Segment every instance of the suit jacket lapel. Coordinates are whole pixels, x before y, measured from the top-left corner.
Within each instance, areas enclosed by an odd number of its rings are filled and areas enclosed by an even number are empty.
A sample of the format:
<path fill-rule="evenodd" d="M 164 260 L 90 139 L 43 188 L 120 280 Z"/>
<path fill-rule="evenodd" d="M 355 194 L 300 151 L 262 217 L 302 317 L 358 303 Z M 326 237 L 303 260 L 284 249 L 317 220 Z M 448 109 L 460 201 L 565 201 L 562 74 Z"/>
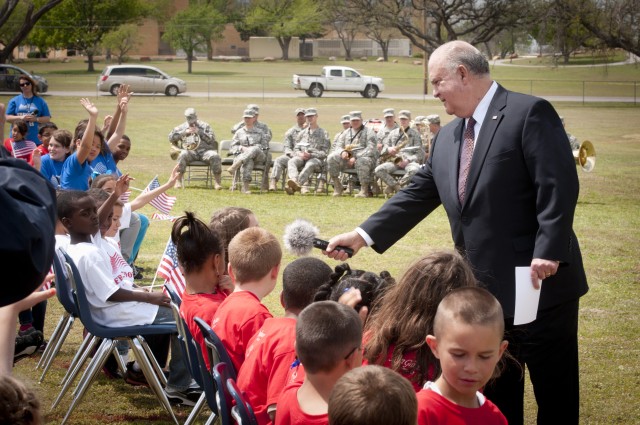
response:
<path fill-rule="evenodd" d="M 504 117 L 503 109 L 505 108 L 507 99 L 507 91 L 499 85 L 496 93 L 490 104 L 479 134 L 477 138 L 470 167 L 467 183 L 465 202 L 462 206 L 466 205 L 473 196 L 474 190 L 487 154 L 493 140 L 496 131 Z"/>

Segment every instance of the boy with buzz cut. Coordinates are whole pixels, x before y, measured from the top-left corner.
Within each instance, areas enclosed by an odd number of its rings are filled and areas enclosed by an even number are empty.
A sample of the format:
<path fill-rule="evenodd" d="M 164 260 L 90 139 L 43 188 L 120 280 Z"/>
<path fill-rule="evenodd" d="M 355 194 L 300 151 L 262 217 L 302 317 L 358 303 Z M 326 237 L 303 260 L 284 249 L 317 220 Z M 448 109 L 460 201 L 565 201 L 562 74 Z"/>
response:
<path fill-rule="evenodd" d="M 416 425 L 417 419 L 417 401 L 414 388 L 408 380 L 398 373 L 386 367 L 375 365 L 370 365 L 356 368 L 348 372 L 338 380 L 332 391 L 329 399 L 328 412 L 330 425 Z"/>
<path fill-rule="evenodd" d="M 322 301 L 311 304 L 300 313 L 296 326 L 296 351 L 298 359 L 305 368 L 306 375 L 303 384 L 296 382 L 285 388 L 277 403 L 276 425 L 328 425 L 328 400 L 335 383 L 348 371 L 362 364 L 362 322 L 354 308 L 332 301 Z"/>
<path fill-rule="evenodd" d="M 279 271 L 282 254 L 282 250 L 278 241 L 273 235 L 264 229 L 257 227 L 250 227 L 238 233 L 229 244 L 229 260 L 228 271 L 234 283 L 235 290 L 223 301 L 214 316 L 211 326 L 226 348 L 236 371 L 239 370 L 245 358 L 245 353 L 251 339 L 258 331 L 267 319 L 272 318 L 271 312 L 260 301 L 275 288 Z"/>
<path fill-rule="evenodd" d="M 295 357 L 295 329 L 297 317 L 304 308 L 313 302 L 314 296 L 320 286 L 329 280 L 333 270 L 324 262 L 316 258 L 304 257 L 295 260 L 286 267 L 283 273 L 283 288 L 280 299 L 285 311 L 284 317 L 267 319 L 262 327 L 249 343 L 244 362 L 238 373 L 237 385 L 246 395 L 260 425 L 272 424 L 276 414 L 276 403 L 286 384 L 288 374 Z"/>
<path fill-rule="evenodd" d="M 504 330 L 503 310 L 497 299 L 485 289 L 477 287 L 466 287 L 453 290 L 443 298 L 438 307 L 434 321 L 433 335 L 428 335 L 426 341 L 435 357 L 439 359 L 442 372 L 435 382 L 427 382 L 422 390 L 417 394 L 418 402 L 418 425 L 444 424 L 453 425 L 475 424 L 492 425 L 507 425 L 507 420 L 500 410 L 479 391 L 498 373 L 496 367 L 508 344 L 503 338 Z"/>

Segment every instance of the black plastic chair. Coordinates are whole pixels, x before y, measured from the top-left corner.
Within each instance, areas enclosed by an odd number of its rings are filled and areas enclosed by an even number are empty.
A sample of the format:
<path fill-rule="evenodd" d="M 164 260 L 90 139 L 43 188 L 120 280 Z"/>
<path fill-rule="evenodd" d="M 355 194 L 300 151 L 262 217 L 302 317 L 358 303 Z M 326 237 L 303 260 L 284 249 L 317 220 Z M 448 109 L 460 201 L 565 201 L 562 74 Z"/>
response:
<path fill-rule="evenodd" d="M 226 383 L 229 378 L 230 380 L 230 373 L 233 368 L 233 366 L 224 362 L 218 362 L 213 368 L 212 372 L 216 387 L 216 402 L 222 425 L 230 425 L 233 423 L 231 413 L 233 402 L 233 398 L 228 390 Z"/>
<path fill-rule="evenodd" d="M 209 356 L 210 363 L 213 364 L 223 362 L 227 364 L 229 377 L 235 380 L 237 379 L 237 372 L 226 349 L 226 348 L 220 339 L 206 322 L 202 319 L 198 317 L 193 318 L 201 331 L 206 345 L 213 353 L 213 358 Z"/>

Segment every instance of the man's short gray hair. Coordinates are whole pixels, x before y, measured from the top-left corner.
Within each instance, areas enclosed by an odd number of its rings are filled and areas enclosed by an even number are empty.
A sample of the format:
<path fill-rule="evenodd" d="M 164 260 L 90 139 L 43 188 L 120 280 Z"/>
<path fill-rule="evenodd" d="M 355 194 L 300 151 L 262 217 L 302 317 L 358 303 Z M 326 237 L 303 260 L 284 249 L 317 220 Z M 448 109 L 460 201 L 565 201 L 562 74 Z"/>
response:
<path fill-rule="evenodd" d="M 472 74 L 479 75 L 486 75 L 490 74 L 488 61 L 485 57 L 479 50 L 470 44 L 462 41 L 457 40 L 443 44 L 437 49 L 432 56 L 437 54 L 442 55 L 442 59 L 445 64 L 452 69 L 460 65 L 465 66 Z"/>

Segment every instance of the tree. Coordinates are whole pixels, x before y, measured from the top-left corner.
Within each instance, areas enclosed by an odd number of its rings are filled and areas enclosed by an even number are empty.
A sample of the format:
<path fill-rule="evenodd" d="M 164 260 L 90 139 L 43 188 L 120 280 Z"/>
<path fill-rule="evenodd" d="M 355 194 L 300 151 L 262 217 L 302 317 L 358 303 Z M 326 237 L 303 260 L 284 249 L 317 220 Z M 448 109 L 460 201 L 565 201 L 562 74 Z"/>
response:
<path fill-rule="evenodd" d="M 319 3 L 313 0 L 255 0 L 244 20 L 247 30 L 262 31 L 276 38 L 282 51 L 282 59 L 287 61 L 290 43 L 293 37 L 302 37 L 311 33 L 318 33 L 322 31 L 322 10 Z"/>
<path fill-rule="evenodd" d="M 621 48 L 640 57 L 640 3 L 636 0 L 580 0 L 579 7 L 571 10 L 579 16 L 580 21 L 585 28 L 611 48 Z"/>
<path fill-rule="evenodd" d="M 62 0 L 44 0 L 29 2 L 19 2 L 19 0 L 6 0 L 0 9 L 0 43 L 2 47 L 0 50 L 0 63 L 6 63 L 9 58 L 11 58 L 13 50 L 26 39 L 30 32 L 42 17 L 53 8 L 62 2 Z M 17 7 L 20 3 L 20 8 Z"/>
<path fill-rule="evenodd" d="M 352 60 L 351 50 L 354 39 L 361 30 L 362 17 L 365 13 L 369 13 L 366 3 L 370 0 L 325 0 L 323 6 L 326 11 L 326 23 L 333 29 L 340 40 L 345 51 L 345 60 Z M 375 19 L 374 15 L 370 14 L 371 19 Z M 377 18 L 382 20 L 382 17 Z"/>
<path fill-rule="evenodd" d="M 140 40 L 137 37 L 138 29 L 136 24 L 125 24 L 106 34 L 103 39 L 102 46 L 115 54 L 118 60 L 118 64 L 122 64 L 128 53 L 133 49 L 141 44 Z"/>
<path fill-rule="evenodd" d="M 33 36 L 46 38 L 53 47 L 72 47 L 85 53 L 87 57 L 88 67 L 88 72 L 94 72 L 94 56 L 100 52 L 100 43 L 106 34 L 123 24 L 134 22 L 151 13 L 152 0 L 63 0 L 61 4 L 43 19 L 34 30 L 42 33 Z"/>
<path fill-rule="evenodd" d="M 364 0 L 364 4 L 366 13 L 362 13 L 361 5 L 352 4 L 350 16 L 356 17 L 359 22 L 359 26 L 367 37 L 377 43 L 380 47 L 383 53 L 383 61 L 388 61 L 389 44 L 392 38 L 398 37 L 399 32 L 393 23 L 379 18 L 384 16 L 384 10 L 377 10 L 384 6 L 376 0 Z"/>
<path fill-rule="evenodd" d="M 186 9 L 179 12 L 167 23 L 163 37 L 174 49 L 183 49 L 187 57 L 188 69 L 188 73 L 192 73 L 192 63 L 195 57 L 195 52 L 200 48 L 206 45 L 208 40 L 221 38 L 226 18 L 213 8 L 207 5 L 191 5 Z"/>

